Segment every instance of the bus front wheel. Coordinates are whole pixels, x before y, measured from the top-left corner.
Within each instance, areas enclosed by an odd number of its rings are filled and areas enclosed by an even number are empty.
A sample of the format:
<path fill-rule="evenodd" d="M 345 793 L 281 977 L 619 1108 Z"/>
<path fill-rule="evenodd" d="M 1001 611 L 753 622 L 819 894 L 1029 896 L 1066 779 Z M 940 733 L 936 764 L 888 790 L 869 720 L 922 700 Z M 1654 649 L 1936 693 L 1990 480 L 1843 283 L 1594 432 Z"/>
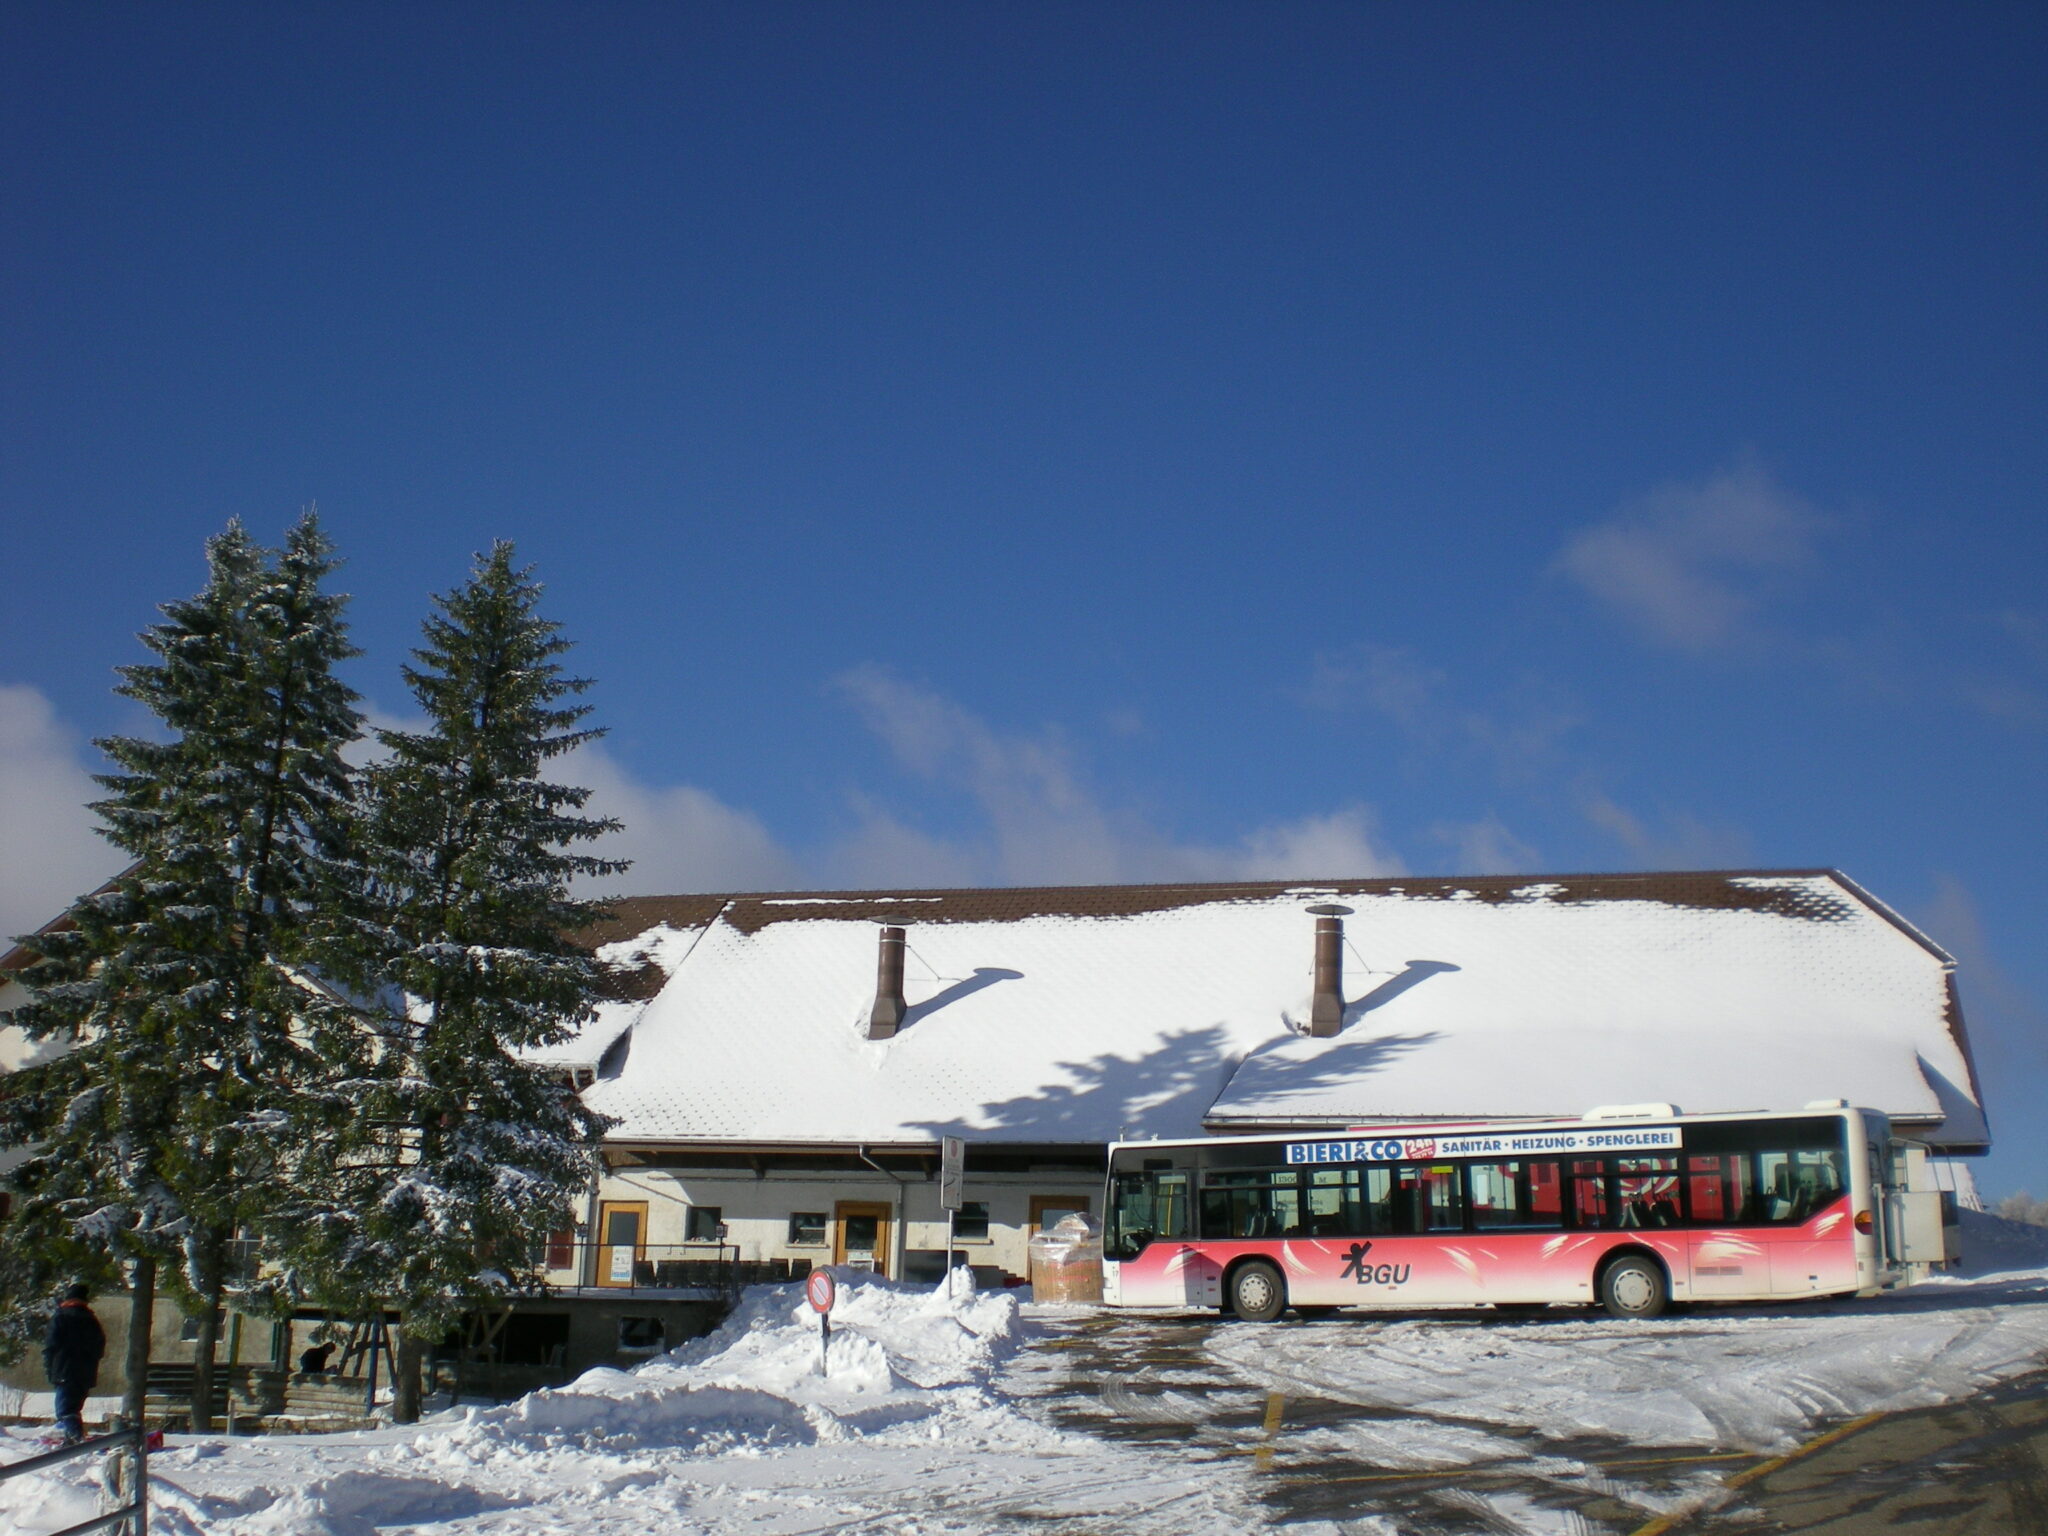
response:
<path fill-rule="evenodd" d="M 1230 1286 L 1231 1310 L 1241 1319 L 1253 1322 L 1269 1322 L 1279 1317 L 1286 1305 L 1285 1286 L 1279 1271 L 1271 1264 L 1261 1261 L 1252 1261 L 1243 1265 L 1232 1274 Z"/>
<path fill-rule="evenodd" d="M 1607 1311 L 1617 1318 L 1654 1318 L 1663 1313 L 1669 1303 L 1669 1292 L 1663 1271 L 1654 1261 L 1639 1255 L 1629 1255 L 1617 1260 L 1602 1273 L 1600 1284 L 1601 1299 Z"/>

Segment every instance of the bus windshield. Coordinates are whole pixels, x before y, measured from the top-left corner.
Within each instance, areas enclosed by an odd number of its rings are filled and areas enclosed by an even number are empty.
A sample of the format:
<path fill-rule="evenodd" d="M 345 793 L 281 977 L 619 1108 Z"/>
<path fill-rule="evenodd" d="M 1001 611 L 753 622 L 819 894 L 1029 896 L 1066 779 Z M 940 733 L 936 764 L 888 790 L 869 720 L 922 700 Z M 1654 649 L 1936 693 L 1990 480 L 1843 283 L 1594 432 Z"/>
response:
<path fill-rule="evenodd" d="M 1134 1258 L 1152 1241 L 1184 1240 L 1190 1236 L 1190 1172 L 1163 1166 L 1147 1166 L 1135 1172 L 1117 1172 L 1110 1182 L 1103 1254 L 1112 1259 Z"/>

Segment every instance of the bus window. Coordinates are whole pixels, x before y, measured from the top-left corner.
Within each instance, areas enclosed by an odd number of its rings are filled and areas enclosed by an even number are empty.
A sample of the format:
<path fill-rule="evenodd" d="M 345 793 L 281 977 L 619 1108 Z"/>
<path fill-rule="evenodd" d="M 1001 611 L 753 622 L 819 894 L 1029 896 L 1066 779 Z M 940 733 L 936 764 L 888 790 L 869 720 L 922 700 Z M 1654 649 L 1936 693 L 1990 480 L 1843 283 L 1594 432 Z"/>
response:
<path fill-rule="evenodd" d="M 1311 1238 L 1361 1236 L 1366 1230 L 1358 1167 L 1316 1168 L 1310 1172 L 1307 1194 L 1307 1233 Z"/>
<path fill-rule="evenodd" d="M 1387 1165 L 1367 1166 L 1363 1171 L 1361 1210 L 1362 1223 L 1351 1235 L 1371 1235 L 1388 1232 L 1413 1230 L 1412 1225 L 1396 1225 L 1396 1171 Z"/>
<path fill-rule="evenodd" d="M 1692 1223 L 1711 1225 L 1747 1223 L 1756 1220 L 1750 1159 L 1741 1155 L 1693 1156 L 1687 1160 L 1686 1194 L 1688 1218 Z"/>
<path fill-rule="evenodd" d="M 1427 1230 L 1461 1230 L 1464 1225 L 1462 1182 L 1459 1165 L 1451 1164 L 1416 1169 L 1420 1205 Z"/>
<path fill-rule="evenodd" d="M 1568 1189 L 1570 1194 L 1569 1226 L 1582 1229 L 1597 1229 L 1610 1225 L 1605 1163 L 1596 1159 L 1576 1160 L 1569 1165 Z"/>
<path fill-rule="evenodd" d="M 1790 1152 L 1766 1151 L 1758 1155 L 1762 1209 L 1758 1219 L 1775 1224 L 1798 1225 L 1835 1200 L 1846 1186 L 1842 1153 L 1833 1149 Z"/>
<path fill-rule="evenodd" d="M 1538 1224 L 1554 1228 L 1562 1225 L 1563 1207 L 1560 1165 L 1555 1161 L 1543 1160 L 1528 1163 L 1529 1181 L 1529 1208 Z"/>
<path fill-rule="evenodd" d="M 1215 1239 L 1263 1239 L 1307 1236 L 1297 1170 L 1211 1170 L 1201 1194 L 1201 1237 Z"/>
<path fill-rule="evenodd" d="M 1616 1208 L 1621 1227 L 1671 1227 L 1679 1224 L 1677 1159 L 1670 1157 L 1624 1158 L 1617 1160 Z"/>
<path fill-rule="evenodd" d="M 1104 1253 L 1107 1258 L 1121 1260 L 1135 1258 L 1149 1242 L 1160 1240 L 1184 1240 L 1189 1237 L 1188 1173 L 1182 1170 L 1148 1171 L 1117 1174 L 1111 1181 L 1110 1206 L 1104 1238 Z"/>
<path fill-rule="evenodd" d="M 1518 1162 L 1467 1164 L 1468 1199 L 1475 1230 L 1521 1229 L 1555 1229 L 1561 1225 L 1556 1198 L 1555 1164 L 1531 1165 L 1525 1182 L 1524 1165 Z M 1550 1175 L 1551 1208 L 1547 1213 L 1536 1210 L 1533 1196 L 1537 1188 L 1533 1175 L 1538 1167 L 1546 1168 Z"/>

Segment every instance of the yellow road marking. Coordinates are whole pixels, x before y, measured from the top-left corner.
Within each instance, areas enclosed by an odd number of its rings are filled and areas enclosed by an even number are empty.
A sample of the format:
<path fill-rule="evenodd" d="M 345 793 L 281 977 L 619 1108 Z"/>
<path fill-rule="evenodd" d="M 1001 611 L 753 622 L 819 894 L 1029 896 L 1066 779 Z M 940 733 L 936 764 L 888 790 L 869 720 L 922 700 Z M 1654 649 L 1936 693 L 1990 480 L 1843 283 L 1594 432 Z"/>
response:
<path fill-rule="evenodd" d="M 1724 1486 L 1731 1490 L 1765 1477 L 1791 1463 L 1866 1428 L 1886 1415 L 1880 1413 L 1872 1413 L 1853 1420 L 1821 1435 L 1780 1456 L 1763 1461 L 1728 1479 Z M 1691 1516 L 1691 1512 L 1658 1516 L 1632 1532 L 1630 1536 L 1663 1536 Z"/>
<path fill-rule="evenodd" d="M 1283 1418 L 1285 1401 L 1284 1396 L 1276 1391 L 1268 1394 L 1263 1425 L 1263 1441 L 1254 1453 L 1255 1469 L 1262 1472 L 1270 1468 L 1273 1451 L 1273 1441 L 1278 1432 Z"/>
<path fill-rule="evenodd" d="M 1844 1424 L 1771 1461 L 1764 1462 L 1730 1479 L 1727 1486 L 1736 1487 L 1761 1478 L 1787 1464 L 1857 1432 L 1884 1417 L 1883 1413 L 1872 1413 Z"/>

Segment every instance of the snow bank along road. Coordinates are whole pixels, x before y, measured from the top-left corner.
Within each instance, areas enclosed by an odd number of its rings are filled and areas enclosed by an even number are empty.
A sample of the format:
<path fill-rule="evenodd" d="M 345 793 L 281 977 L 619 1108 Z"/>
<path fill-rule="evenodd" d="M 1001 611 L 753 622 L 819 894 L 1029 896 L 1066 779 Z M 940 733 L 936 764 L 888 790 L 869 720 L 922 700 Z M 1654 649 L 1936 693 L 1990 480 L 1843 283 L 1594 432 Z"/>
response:
<path fill-rule="evenodd" d="M 330 1437 L 178 1438 L 154 1461 L 155 1531 L 167 1536 L 504 1536 L 514 1533 L 951 1536 L 1025 1528 L 1138 1536 L 1209 1536 L 1267 1527 L 1310 1536 L 1398 1536 L 1428 1532 L 1624 1534 L 1718 1507 L 1732 1476 L 1837 1420 L 1963 1398 L 2048 1363 L 2048 1251 L 2026 1269 L 1934 1282 L 1876 1301 L 1685 1314 L 1645 1324 L 1559 1311 L 1506 1324 L 1476 1313 L 1250 1324 L 1026 1306 L 1007 1293 L 939 1295 L 846 1275 L 834 1326 L 830 1376 L 817 1376 L 817 1328 L 795 1287 L 755 1289 L 721 1329 L 631 1373 L 602 1370 L 507 1406 L 457 1411 L 420 1426 Z M 74 1465 L 4 1485 L 0 1536 L 38 1536 L 96 1513 L 92 1470 Z"/>

